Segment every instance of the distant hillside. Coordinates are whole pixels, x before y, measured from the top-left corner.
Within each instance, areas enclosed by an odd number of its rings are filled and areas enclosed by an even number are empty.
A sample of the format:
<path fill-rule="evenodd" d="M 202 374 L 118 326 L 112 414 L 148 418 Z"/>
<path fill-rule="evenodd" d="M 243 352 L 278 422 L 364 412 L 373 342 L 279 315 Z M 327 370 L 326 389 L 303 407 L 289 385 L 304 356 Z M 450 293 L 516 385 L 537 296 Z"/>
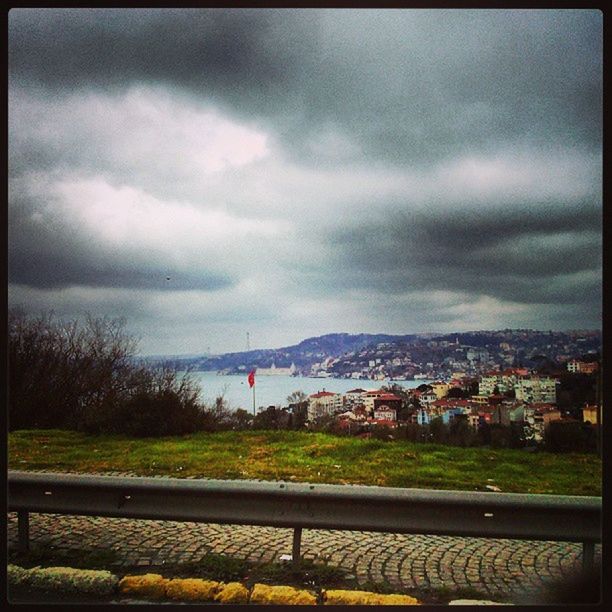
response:
<path fill-rule="evenodd" d="M 571 358 L 582 356 L 596 358 L 601 348 L 601 331 L 558 332 L 523 329 L 506 329 L 443 334 L 410 334 L 406 335 L 334 333 L 306 339 L 295 345 L 273 349 L 261 349 L 223 354 L 157 358 L 145 358 L 148 363 L 169 362 L 179 370 L 221 371 L 228 373 L 239 373 L 255 368 L 269 368 L 272 364 L 280 368 L 295 364 L 300 374 L 310 375 L 313 365 L 315 370 L 336 376 L 364 377 L 397 376 L 410 377 L 418 373 L 428 372 L 437 375 L 449 375 L 454 369 L 474 373 L 488 368 L 517 366 L 528 367 L 537 365 L 548 359 L 552 368 Z"/>
<path fill-rule="evenodd" d="M 227 353 L 223 355 L 174 358 L 170 357 L 162 358 L 148 358 L 148 362 L 157 361 L 170 361 L 177 367 L 181 369 L 189 367 L 198 370 L 232 370 L 240 368 L 249 369 L 256 367 L 267 368 L 274 364 L 278 367 L 288 367 L 293 363 L 299 368 L 307 368 L 313 363 L 329 357 L 339 357 L 346 353 L 356 351 L 382 343 L 406 343 L 414 340 L 418 335 L 362 334 L 334 333 L 316 337 L 308 338 L 295 345 L 273 349 L 262 349 L 240 352 Z"/>

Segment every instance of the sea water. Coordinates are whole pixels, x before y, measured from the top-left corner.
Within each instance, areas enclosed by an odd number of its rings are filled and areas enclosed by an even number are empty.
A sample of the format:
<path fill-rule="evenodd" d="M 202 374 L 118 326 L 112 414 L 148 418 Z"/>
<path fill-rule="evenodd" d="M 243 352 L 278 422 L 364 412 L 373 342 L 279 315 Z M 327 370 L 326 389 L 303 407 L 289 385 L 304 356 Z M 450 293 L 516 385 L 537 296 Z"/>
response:
<path fill-rule="evenodd" d="M 271 405 L 284 406 L 288 404 L 287 397 L 295 391 L 301 391 L 308 395 L 322 391 L 342 393 L 358 388 L 369 390 L 373 390 L 395 383 L 407 389 L 416 388 L 421 384 L 429 382 L 425 380 L 404 380 L 400 381 L 335 378 L 320 378 L 282 375 L 262 376 L 255 375 L 255 406 L 259 408 Z M 190 374 L 193 380 L 199 384 L 201 391 L 200 400 L 207 404 L 212 404 L 216 397 L 223 396 L 230 409 L 242 408 L 251 412 L 253 408 L 253 390 L 249 386 L 246 373 L 242 375 L 222 375 L 209 371 L 197 371 Z"/>

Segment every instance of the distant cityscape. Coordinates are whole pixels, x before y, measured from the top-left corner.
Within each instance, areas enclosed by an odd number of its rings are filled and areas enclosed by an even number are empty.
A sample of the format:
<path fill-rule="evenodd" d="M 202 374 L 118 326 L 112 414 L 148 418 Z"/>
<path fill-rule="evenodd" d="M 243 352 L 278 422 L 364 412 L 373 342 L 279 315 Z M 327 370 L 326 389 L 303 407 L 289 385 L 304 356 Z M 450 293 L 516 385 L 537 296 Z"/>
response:
<path fill-rule="evenodd" d="M 592 330 L 562 332 L 508 329 L 439 335 L 417 334 L 408 336 L 331 334 L 305 340 L 297 345 L 274 350 L 263 350 L 177 360 L 174 366 L 183 369 L 216 369 L 219 374 L 240 374 L 255 370 L 257 376 L 304 376 L 330 379 L 326 385 L 333 389 L 333 379 L 355 379 L 356 387 L 344 393 L 327 390 L 302 396 L 299 406 L 305 413 L 305 426 L 312 426 L 325 419 L 340 430 L 366 433 L 375 428 L 385 427 L 391 429 L 410 424 L 429 427 L 436 418 L 448 426 L 461 419 L 475 432 L 484 426 L 499 425 L 518 429 L 523 440 L 539 443 L 544 439 L 546 428 L 553 422 L 583 422 L 597 425 L 601 423 L 600 372 L 601 332 Z M 286 419 L 299 408 L 297 402 L 282 409 Z M 401 380 L 424 381 L 410 390 L 401 386 Z M 367 380 L 387 382 L 380 389 L 368 389 Z"/>

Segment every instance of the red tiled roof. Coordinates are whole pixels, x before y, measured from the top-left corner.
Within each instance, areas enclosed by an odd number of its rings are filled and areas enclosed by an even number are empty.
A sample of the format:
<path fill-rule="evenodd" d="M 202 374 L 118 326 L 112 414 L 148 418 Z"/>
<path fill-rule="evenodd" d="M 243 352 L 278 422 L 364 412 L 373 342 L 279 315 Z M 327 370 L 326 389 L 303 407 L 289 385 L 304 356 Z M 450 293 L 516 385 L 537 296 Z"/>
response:
<path fill-rule="evenodd" d="M 392 393 L 384 393 L 377 398 L 377 399 L 388 400 L 396 400 L 401 401 L 401 398 L 397 396 Z"/>
<path fill-rule="evenodd" d="M 532 403 L 531 406 L 533 409 L 550 411 L 551 410 L 557 410 L 557 406 L 555 404 L 539 402 L 535 402 L 537 403 Z"/>
<path fill-rule="evenodd" d="M 379 425 L 385 425 L 393 427 L 396 425 L 396 422 L 391 420 L 386 419 L 382 419 L 368 418 L 366 422 Z"/>
<path fill-rule="evenodd" d="M 310 395 L 311 398 L 317 398 L 333 396 L 338 395 L 337 393 L 327 392 L 328 391 L 323 391 Z"/>

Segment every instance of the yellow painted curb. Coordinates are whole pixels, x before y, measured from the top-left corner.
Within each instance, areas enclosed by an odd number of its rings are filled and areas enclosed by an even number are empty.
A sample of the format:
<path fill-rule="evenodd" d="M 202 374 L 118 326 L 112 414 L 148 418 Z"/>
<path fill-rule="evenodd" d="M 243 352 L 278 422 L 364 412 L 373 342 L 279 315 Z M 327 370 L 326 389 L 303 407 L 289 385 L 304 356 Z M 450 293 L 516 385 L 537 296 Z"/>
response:
<path fill-rule="evenodd" d="M 324 605 L 419 605 L 419 601 L 410 596 L 397 594 L 380 594 L 363 591 L 337 590 L 323 590 Z"/>
<path fill-rule="evenodd" d="M 274 586 L 258 583 L 250 590 L 240 582 L 232 582 L 228 583 L 194 578 L 180 579 L 167 579 L 158 574 L 149 574 L 140 575 L 128 575 L 118 581 L 118 590 L 121 594 L 159 600 L 165 598 L 186 601 L 216 601 L 222 604 L 307 605 L 317 605 L 317 597 L 313 592 L 288 586 Z M 110 576 L 116 585 L 117 578 L 107 572 L 76 570 L 69 568 L 35 568 L 28 570 L 15 566 L 9 565 L 7 574 L 11 584 L 31 583 L 39 574 L 66 589 L 65 579 L 73 575 L 89 579 L 81 587 L 85 592 L 94 588 L 89 582 Z M 420 605 L 419 601 L 410 596 L 398 594 L 380 594 L 363 591 L 339 590 L 322 590 L 323 605 Z M 105 591 L 114 587 L 108 586 L 104 580 Z"/>
<path fill-rule="evenodd" d="M 288 586 L 270 586 L 258 583 L 253 586 L 249 603 L 253 604 L 276 605 L 280 604 L 291 605 L 316 605 L 317 601 L 316 597 L 311 593 L 305 590 L 301 590 Z"/>
<path fill-rule="evenodd" d="M 166 586 L 170 581 L 164 578 L 160 575 L 156 574 L 145 574 L 134 576 L 125 576 L 119 583 L 119 590 L 122 594 L 149 597 L 155 599 L 159 599 L 164 597 L 166 593 Z"/>
<path fill-rule="evenodd" d="M 225 584 L 221 583 L 221 589 L 215 596 L 215 600 L 223 604 L 248 604 L 249 600 L 249 591 L 241 582 L 230 582 L 232 583 Z"/>
<path fill-rule="evenodd" d="M 212 601 L 221 588 L 222 583 L 215 581 L 194 578 L 192 579 L 172 579 L 167 583 L 165 592 L 167 597 L 175 600 L 198 601 Z"/>

